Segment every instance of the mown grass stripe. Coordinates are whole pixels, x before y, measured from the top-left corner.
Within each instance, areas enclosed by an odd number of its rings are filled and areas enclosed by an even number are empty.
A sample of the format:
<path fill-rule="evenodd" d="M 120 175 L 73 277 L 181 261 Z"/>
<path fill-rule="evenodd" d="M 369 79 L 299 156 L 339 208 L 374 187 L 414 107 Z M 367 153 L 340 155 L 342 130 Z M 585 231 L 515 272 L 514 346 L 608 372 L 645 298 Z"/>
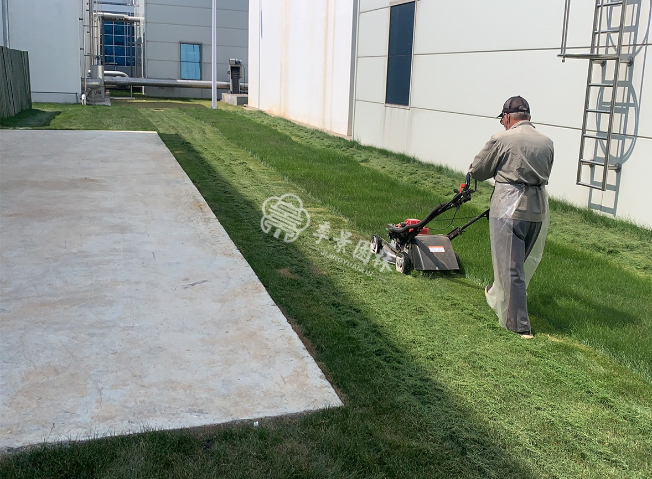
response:
<path fill-rule="evenodd" d="M 543 266 L 534 279 L 530 293 L 530 311 L 534 318 L 534 325 L 540 332 L 568 334 L 616 358 L 629 357 L 627 364 L 652 379 L 652 347 L 652 321 L 648 312 L 652 289 L 650 278 L 633 275 L 628 270 L 598 256 L 559 241 L 551 235 Z M 350 155 L 337 150 L 331 151 L 326 146 L 312 147 L 299 143 L 286 134 L 233 112 L 195 109 L 184 113 L 219 130 L 224 137 L 313 194 L 344 216 L 362 233 L 382 232 L 384 224 L 409 216 L 420 217 L 444 199 L 420 186 L 409 187 L 392 176 L 363 166 Z M 490 255 L 488 251 L 487 224 L 476 225 L 454 243 L 464 261 L 466 272 L 481 285 L 489 282 L 491 277 Z M 643 250 L 652 250 L 648 245 L 641 245 Z"/>

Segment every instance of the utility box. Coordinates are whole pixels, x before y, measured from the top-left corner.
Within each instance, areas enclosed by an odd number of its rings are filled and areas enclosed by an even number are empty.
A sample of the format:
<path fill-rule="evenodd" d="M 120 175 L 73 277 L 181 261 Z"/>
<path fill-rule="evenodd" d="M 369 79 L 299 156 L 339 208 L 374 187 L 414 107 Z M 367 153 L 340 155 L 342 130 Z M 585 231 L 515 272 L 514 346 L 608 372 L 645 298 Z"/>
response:
<path fill-rule="evenodd" d="M 242 93 L 240 89 L 240 80 L 243 76 L 243 66 L 241 60 L 235 59 L 229 59 L 229 68 L 228 72 L 230 85 L 229 93 L 238 95 Z"/>
<path fill-rule="evenodd" d="M 247 94 L 244 94 L 240 86 L 240 81 L 243 77 L 244 67 L 239 59 L 230 59 L 228 72 L 230 85 L 229 88 L 229 93 L 222 93 L 222 101 L 234 105 L 244 105 L 248 103 L 248 98 Z"/>

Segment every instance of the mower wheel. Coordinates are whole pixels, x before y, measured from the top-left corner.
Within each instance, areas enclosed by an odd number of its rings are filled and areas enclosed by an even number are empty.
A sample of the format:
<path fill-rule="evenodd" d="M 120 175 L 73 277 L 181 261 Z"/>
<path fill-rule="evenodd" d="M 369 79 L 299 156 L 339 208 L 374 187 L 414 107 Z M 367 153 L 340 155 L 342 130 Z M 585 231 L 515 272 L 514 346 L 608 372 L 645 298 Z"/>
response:
<path fill-rule="evenodd" d="M 378 254 L 382 251 L 382 242 L 381 238 L 377 235 L 373 235 L 371 238 L 370 245 L 370 250 L 373 254 L 377 255 Z"/>
<path fill-rule="evenodd" d="M 397 271 L 404 274 L 409 274 L 412 268 L 411 260 L 410 259 L 408 253 L 404 252 L 399 252 L 396 256 L 396 261 L 395 266 Z"/>

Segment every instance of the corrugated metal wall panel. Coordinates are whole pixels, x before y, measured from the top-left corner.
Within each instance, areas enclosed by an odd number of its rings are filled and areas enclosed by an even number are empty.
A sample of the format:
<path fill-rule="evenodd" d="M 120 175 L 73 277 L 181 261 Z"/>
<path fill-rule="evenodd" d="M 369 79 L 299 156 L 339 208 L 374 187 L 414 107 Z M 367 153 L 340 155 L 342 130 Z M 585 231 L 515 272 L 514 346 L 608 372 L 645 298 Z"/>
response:
<path fill-rule="evenodd" d="M 13 116 L 22 111 L 32 108 L 28 53 L 25 51 L 14 50 L 0 46 L 0 78 L 4 80 L 0 82 L 0 118 L 5 118 Z"/>

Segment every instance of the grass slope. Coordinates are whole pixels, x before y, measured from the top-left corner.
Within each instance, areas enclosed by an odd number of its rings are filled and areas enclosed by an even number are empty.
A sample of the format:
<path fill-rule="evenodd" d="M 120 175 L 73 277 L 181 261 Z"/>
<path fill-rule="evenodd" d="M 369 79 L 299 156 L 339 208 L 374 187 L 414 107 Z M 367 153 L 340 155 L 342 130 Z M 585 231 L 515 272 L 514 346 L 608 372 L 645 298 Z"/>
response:
<path fill-rule="evenodd" d="M 638 232 L 630 239 L 629 251 L 638 250 L 632 259 L 641 259 L 625 267 L 615 261 L 603 261 L 612 254 L 602 254 L 594 248 L 598 245 L 608 245 L 603 232 L 606 223 L 597 221 L 591 232 L 579 220 L 577 225 L 563 229 L 559 239 L 552 233 L 541 271 L 535 277 L 531 290 L 531 312 L 535 329 L 540 332 L 562 332 L 625 361 L 650 378 L 652 359 L 652 326 L 648 312 L 652 289 L 648 274 L 636 275 L 636 270 L 649 274 L 652 233 Z M 352 220 L 352 227 L 367 235 L 379 232 L 381 225 L 410 216 L 422 217 L 435 205 L 449 197 L 455 182 L 449 171 L 434 168 L 434 177 L 415 185 L 413 178 L 427 177 L 429 171 L 424 172 L 413 160 L 398 157 L 398 168 L 403 174 L 387 174 L 379 167 L 366 167 L 356 159 L 356 151 L 366 149 L 354 144 L 349 152 L 299 143 L 285 133 L 227 112 L 196 109 L 186 113 L 220 130 L 224 137 L 322 201 L 334 211 Z M 467 231 L 456 243 L 456 248 L 464 260 L 467 275 L 475 279 L 479 285 L 487 284 L 492 276 L 487 238 L 488 226 L 485 222 Z M 618 241 L 621 249 L 627 250 L 626 235 L 618 230 Z M 462 217 L 482 210 L 478 206 L 462 208 Z M 563 215 L 555 209 L 553 230 Z M 584 241 L 577 236 L 586 236 L 590 241 Z M 568 229 L 576 234 L 571 238 Z M 481 207 L 486 207 L 487 196 Z"/>
<path fill-rule="evenodd" d="M 553 204 L 553 225 L 543 264 L 532 283 L 529 297 L 537 340 L 526 342 L 500 329 L 480 290 L 491 276 L 487 225 L 482 222 L 454 241 L 465 265 L 463 274 L 386 273 L 351 256 L 355 246 L 389 222 L 422 215 L 449 196 L 460 174 L 337 138 L 258 113 L 229 108 L 213 111 L 173 102 L 141 103 L 93 109 L 74 106 L 40 105 L 41 112 L 10 124 L 58 128 L 156 129 L 276 301 L 308 343 L 314 355 L 345 400 L 345 407 L 303 416 L 262 421 L 261 427 L 234 425 L 205 431 L 159 432 L 34 449 L 0 459 L 1 477 L 540 477 L 649 477 L 652 445 L 652 387 L 650 383 L 650 232 L 620 222 L 610 221 L 563 204 Z M 261 205 L 268 196 L 297 193 L 312 216 L 311 226 L 295 243 L 287 244 L 260 231 Z M 335 240 L 316 242 L 317 226 L 329 222 L 333 238 L 343 231 L 353 233 L 346 253 L 337 253 Z M 486 188 L 458 216 L 472 216 L 487 206 L 490 189 Z M 365 274 L 348 266 L 347 262 L 373 274 Z"/>

